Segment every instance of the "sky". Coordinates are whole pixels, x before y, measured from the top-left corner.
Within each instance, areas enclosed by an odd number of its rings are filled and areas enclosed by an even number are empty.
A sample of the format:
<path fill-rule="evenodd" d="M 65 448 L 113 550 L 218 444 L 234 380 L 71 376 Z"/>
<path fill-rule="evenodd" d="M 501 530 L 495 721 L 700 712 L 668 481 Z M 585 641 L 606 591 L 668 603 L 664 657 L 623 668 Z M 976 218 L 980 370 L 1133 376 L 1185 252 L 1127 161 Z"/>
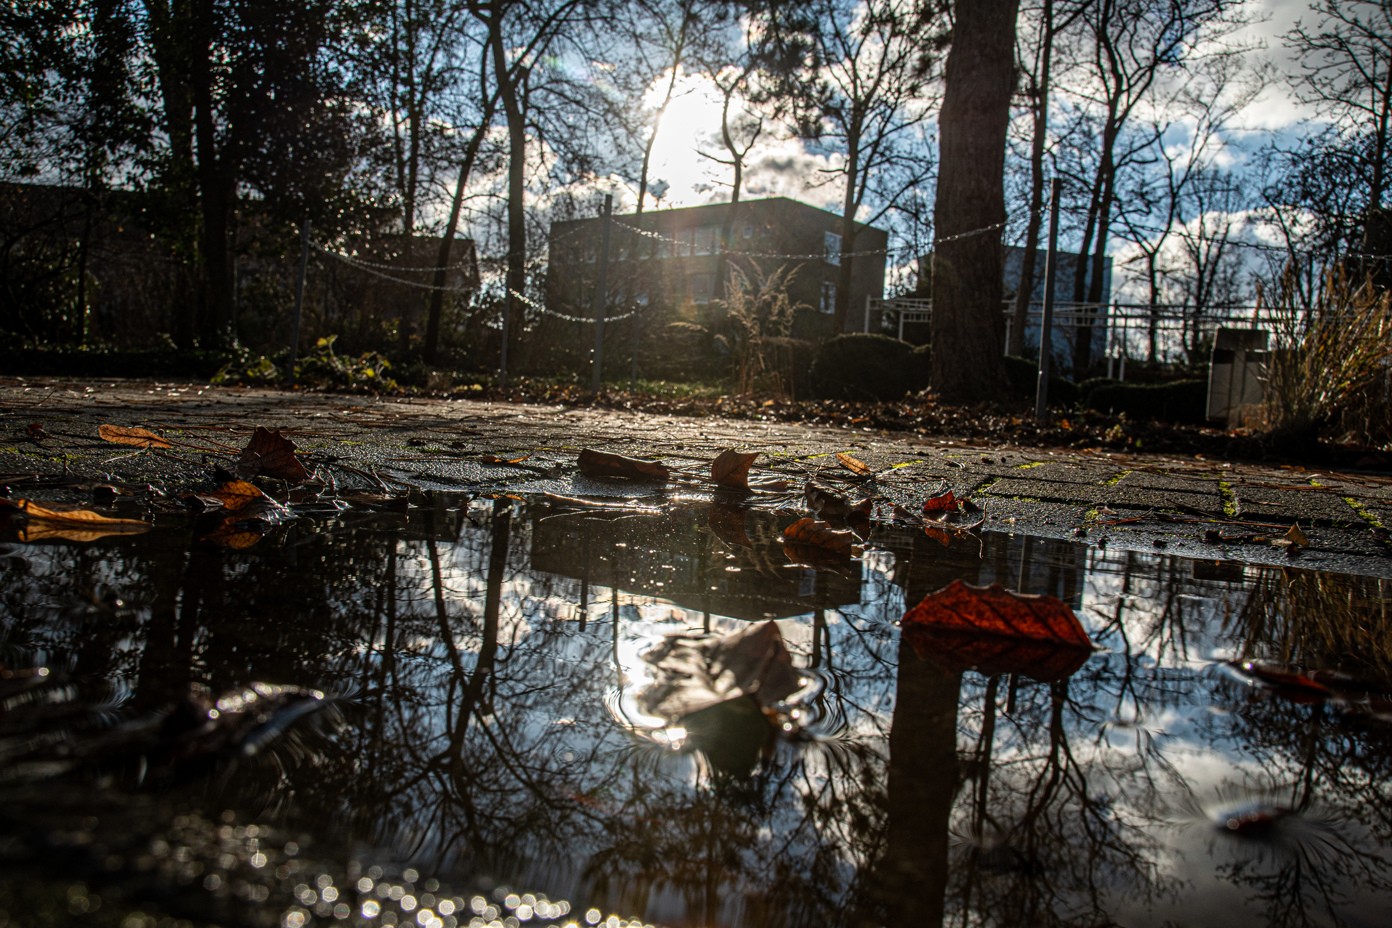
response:
<path fill-rule="evenodd" d="M 713 85 L 699 77 L 682 77 L 654 147 L 647 208 L 674 208 L 729 200 L 731 169 L 702 153 L 723 155 L 718 136 L 721 100 Z M 750 198 L 785 196 L 836 212 L 840 196 L 839 179 L 826 173 L 836 156 L 817 153 L 800 141 L 766 134 L 750 155 L 746 171 L 743 197 Z M 1233 38 L 1253 45 L 1284 74 L 1295 74 L 1298 66 L 1280 40 L 1301 17 L 1309 18 L 1308 0 L 1249 0 L 1243 13 L 1250 23 Z M 1294 95 L 1291 81 L 1277 79 L 1244 113 L 1244 127 L 1262 133 L 1296 133 L 1308 126 L 1312 113 Z M 615 183 L 617 211 L 632 211 L 637 195 L 636 184 Z M 1243 236 L 1256 243 L 1264 239 L 1257 222 L 1242 223 Z M 1118 289 L 1134 297 L 1135 282 L 1119 267 Z M 1232 166 L 1239 167 L 1246 154 L 1236 146 L 1224 156 Z M 654 84 L 650 101 L 655 108 L 665 88 L 665 77 Z M 1128 254 L 1120 241 L 1115 247 L 1119 266 Z M 655 204 L 651 198 L 654 192 L 661 195 Z"/>

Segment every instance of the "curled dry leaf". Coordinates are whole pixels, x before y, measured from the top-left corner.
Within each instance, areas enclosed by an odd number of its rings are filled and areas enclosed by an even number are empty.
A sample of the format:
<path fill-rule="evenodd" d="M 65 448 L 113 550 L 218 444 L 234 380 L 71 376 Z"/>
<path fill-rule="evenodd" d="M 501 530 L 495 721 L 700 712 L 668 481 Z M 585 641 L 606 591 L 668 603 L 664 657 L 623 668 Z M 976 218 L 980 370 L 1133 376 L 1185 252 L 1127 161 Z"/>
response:
<path fill-rule="evenodd" d="M 145 448 L 173 448 L 173 443 L 146 429 L 138 427 L 126 427 L 108 424 L 103 424 L 98 427 L 98 436 L 106 442 Z"/>
<path fill-rule="evenodd" d="M 1020 673 L 1046 683 L 1074 674 L 1090 656 L 1094 647 L 1070 606 L 1052 596 L 1011 593 L 998 584 L 979 588 L 959 580 L 928 596 L 904 616 L 901 628 L 918 655 L 955 674 L 972 668 L 985 675 Z"/>
<path fill-rule="evenodd" d="M 721 637 L 693 637 L 673 634 L 642 655 L 642 659 L 653 666 L 654 683 L 638 695 L 638 703 L 645 713 L 673 723 L 689 715 L 726 701 L 747 696 L 756 700 L 761 708 L 770 708 L 801 688 L 800 678 L 776 622 L 767 621 Z"/>
<path fill-rule="evenodd" d="M 27 523 L 19 532 L 19 540 L 26 542 L 53 539 L 88 542 L 112 535 L 138 534 L 150 530 L 151 524 L 140 520 L 112 518 L 87 510 L 55 511 L 23 499 L 12 501 L 0 498 L 0 508 L 12 511 L 26 519 Z"/>
<path fill-rule="evenodd" d="M 301 483 L 309 477 L 309 472 L 295 454 L 296 446 L 293 441 L 281 435 L 279 429 L 271 430 L 257 426 L 251 440 L 241 454 L 236 466 L 237 476 L 244 477 L 261 475 L 284 480 L 293 484 Z"/>
<path fill-rule="evenodd" d="M 719 486 L 749 491 L 748 473 L 752 464 L 758 456 L 758 452 L 745 453 L 727 449 L 712 462 L 711 480 Z"/>
<path fill-rule="evenodd" d="M 782 538 L 784 552 L 791 562 L 820 570 L 826 570 L 847 574 L 851 572 L 851 560 L 862 552 L 857 537 L 852 531 L 833 529 L 825 522 L 809 518 L 804 518 L 785 529 Z"/>
<path fill-rule="evenodd" d="M 639 459 L 584 448 L 579 454 L 577 464 L 582 474 L 590 477 L 613 478 L 666 482 L 670 476 L 669 468 L 657 462 Z"/>
<path fill-rule="evenodd" d="M 923 513 L 942 512 L 955 512 L 959 507 L 959 502 L 949 487 L 941 492 L 927 498 L 923 504 L 922 509 Z"/>
<path fill-rule="evenodd" d="M 749 539 L 746 530 L 746 512 L 744 508 L 724 503 L 713 503 L 708 510 L 708 523 L 712 531 L 725 543 L 752 549 L 753 545 Z"/>
<path fill-rule="evenodd" d="M 840 464 L 852 473 L 863 477 L 872 475 L 872 470 L 869 466 L 848 454 L 844 453 L 837 453 L 836 456 Z"/>
<path fill-rule="evenodd" d="M 810 480 L 804 487 L 804 499 L 805 507 L 817 516 L 847 521 L 863 517 L 868 519 L 873 511 L 873 501 L 868 498 L 857 504 L 852 504 L 849 499 L 837 493 L 832 487 Z"/>
<path fill-rule="evenodd" d="M 484 454 L 480 457 L 482 462 L 488 464 L 499 464 L 506 465 L 522 463 L 530 457 L 530 454 L 523 454 L 517 457 L 507 458 L 502 457 L 492 454 Z"/>

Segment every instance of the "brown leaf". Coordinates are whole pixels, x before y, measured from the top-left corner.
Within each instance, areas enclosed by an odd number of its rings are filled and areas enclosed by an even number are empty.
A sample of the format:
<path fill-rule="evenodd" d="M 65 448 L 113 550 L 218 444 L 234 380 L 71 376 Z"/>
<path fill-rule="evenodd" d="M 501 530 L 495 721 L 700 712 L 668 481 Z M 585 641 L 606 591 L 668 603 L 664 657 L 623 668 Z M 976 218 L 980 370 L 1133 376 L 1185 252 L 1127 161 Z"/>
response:
<path fill-rule="evenodd" d="M 513 458 L 504 458 L 491 454 L 482 454 L 481 461 L 488 464 L 517 464 L 526 461 L 530 456 L 530 454 L 522 454 L 521 456 Z"/>
<path fill-rule="evenodd" d="M 845 497 L 837 493 L 833 488 L 810 480 L 804 487 L 804 502 L 807 509 L 819 517 L 843 520 L 848 520 L 857 512 L 861 512 L 868 516 L 873 510 L 873 500 L 867 499 L 858 504 L 853 504 Z"/>
<path fill-rule="evenodd" d="M 950 488 L 926 499 L 922 507 L 923 513 L 936 512 L 947 512 L 956 511 L 960 504 Z"/>
<path fill-rule="evenodd" d="M 207 512 L 225 508 L 224 501 L 220 498 L 211 495 L 190 493 L 179 496 L 180 500 L 193 512 Z"/>
<path fill-rule="evenodd" d="M 868 476 L 872 473 L 872 469 L 867 465 L 848 454 L 844 453 L 837 453 L 836 456 L 841 465 L 851 472 L 859 476 Z"/>
<path fill-rule="evenodd" d="M 13 501 L 0 499 L 0 508 L 10 509 L 27 519 L 27 525 L 19 531 L 19 540 L 28 542 L 50 539 L 58 539 L 85 542 L 93 541 L 106 536 L 143 533 L 152 527 L 149 523 L 139 520 L 112 518 L 87 510 L 57 511 L 48 509 L 24 499 Z"/>
<path fill-rule="evenodd" d="M 219 500 L 226 509 L 233 512 L 240 510 L 253 500 L 268 498 L 261 490 L 251 483 L 240 480 L 226 481 L 217 490 L 210 493 L 201 495 Z"/>
<path fill-rule="evenodd" d="M 746 534 L 746 512 L 744 508 L 724 503 L 713 503 L 708 510 L 708 523 L 710 528 L 721 540 L 731 544 L 747 548 L 754 547 Z"/>
<path fill-rule="evenodd" d="M 103 424 L 98 427 L 98 434 L 100 438 L 108 442 L 145 448 L 172 448 L 174 444 L 146 429 L 138 427 L 125 427 L 108 424 Z"/>
<path fill-rule="evenodd" d="M 578 467 L 582 474 L 590 477 L 627 479 L 665 482 L 670 476 L 669 468 L 657 462 L 639 459 L 584 448 L 580 453 L 577 460 Z"/>
<path fill-rule="evenodd" d="M 726 449 L 712 463 L 711 480 L 720 486 L 749 491 L 748 474 L 750 467 L 759 454 L 758 452 L 747 453 Z"/>
<path fill-rule="evenodd" d="M 309 477 L 309 472 L 295 454 L 296 446 L 291 440 L 281 435 L 279 429 L 271 430 L 257 426 L 251 440 L 240 456 L 236 466 L 237 475 L 243 477 L 262 475 L 296 484 L 302 482 Z"/>
<path fill-rule="evenodd" d="M 974 669 L 983 674 L 1022 673 L 1042 682 L 1050 682 L 1072 674 L 1087 661 L 1094 647 L 1071 608 L 1054 596 L 1015 594 L 998 585 L 975 587 L 958 580 L 926 598 L 906 614 L 901 625 L 916 653 L 951 673 Z"/>
<path fill-rule="evenodd" d="M 1258 684 L 1280 697 L 1299 704 L 1319 704 L 1334 696 L 1333 690 L 1324 684 L 1284 666 L 1258 661 L 1231 660 L 1223 662 L 1233 673 L 1245 682 Z"/>

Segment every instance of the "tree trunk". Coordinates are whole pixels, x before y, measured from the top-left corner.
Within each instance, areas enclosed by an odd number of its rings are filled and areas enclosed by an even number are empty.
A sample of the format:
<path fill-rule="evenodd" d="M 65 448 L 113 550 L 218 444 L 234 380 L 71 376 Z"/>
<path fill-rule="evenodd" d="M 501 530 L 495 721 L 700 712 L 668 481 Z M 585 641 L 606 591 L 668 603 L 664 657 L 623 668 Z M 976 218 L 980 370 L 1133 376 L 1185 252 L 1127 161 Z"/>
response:
<path fill-rule="evenodd" d="M 684 8 L 682 21 L 673 55 L 672 73 L 663 101 L 654 118 L 651 134 L 645 145 L 642 163 L 638 198 L 635 215 L 642 215 L 647 187 L 651 155 L 662 120 L 673 96 L 679 68 L 684 56 L 686 35 L 690 20 L 690 12 L 688 7 Z"/>
<path fill-rule="evenodd" d="M 525 208 L 526 126 L 518 91 L 519 86 L 526 78 L 520 67 L 516 77 L 510 72 L 503 43 L 503 11 L 500 4 L 495 3 L 490 24 L 495 73 L 507 123 L 509 142 L 508 191 L 507 215 L 508 219 L 508 252 L 506 258 L 505 283 L 508 291 L 505 297 L 503 334 L 500 349 L 500 364 L 506 370 L 509 336 L 515 329 L 517 297 L 525 288 L 526 239 Z"/>
<path fill-rule="evenodd" d="M 957 4 L 951 49 L 946 66 L 946 88 L 940 115 L 941 161 L 935 208 L 937 238 L 932 275 L 932 382 L 941 399 L 951 402 L 998 399 L 1008 391 L 1003 359 L 1004 319 L 1001 311 L 1003 252 L 999 228 L 953 240 L 953 237 L 1005 222 L 1003 171 L 1014 67 L 1014 39 L 1019 0 L 976 0 Z"/>
<path fill-rule="evenodd" d="M 1021 357 L 1024 347 L 1024 333 L 1028 319 L 1028 310 L 1032 301 L 1039 236 L 1042 224 L 1044 186 L 1044 157 L 1047 137 L 1049 92 L 1053 36 L 1053 0 L 1044 0 L 1043 11 L 1044 20 L 1039 78 L 1033 93 L 1033 134 L 1031 154 L 1031 197 L 1025 247 L 1006 354 Z"/>
<path fill-rule="evenodd" d="M 496 92 L 487 98 L 479 126 L 470 140 L 461 166 L 455 193 L 452 199 L 449 218 L 441 240 L 433 282 L 434 289 L 431 294 L 424 345 L 424 357 L 427 363 L 438 363 L 439 334 L 443 304 L 446 269 L 450 263 L 452 244 L 456 235 L 465 187 L 483 140 L 490 128 L 498 97 Z"/>
<path fill-rule="evenodd" d="M 833 337 L 845 333 L 852 276 L 852 255 L 856 238 L 855 217 L 859 204 L 857 195 L 861 136 L 858 130 L 858 118 L 853 114 L 855 122 L 847 133 L 846 187 L 844 192 L 841 226 L 840 256 L 833 305 L 831 332 Z"/>

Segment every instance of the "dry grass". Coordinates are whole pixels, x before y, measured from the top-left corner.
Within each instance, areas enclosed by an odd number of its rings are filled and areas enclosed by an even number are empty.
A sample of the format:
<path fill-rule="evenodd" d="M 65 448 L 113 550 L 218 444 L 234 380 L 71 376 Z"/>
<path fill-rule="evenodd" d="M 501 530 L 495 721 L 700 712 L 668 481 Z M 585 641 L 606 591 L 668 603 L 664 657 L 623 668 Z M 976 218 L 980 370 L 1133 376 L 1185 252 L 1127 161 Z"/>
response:
<path fill-rule="evenodd" d="M 737 392 L 741 394 L 768 393 L 777 401 L 793 401 L 797 342 L 790 335 L 796 310 L 808 306 L 793 302 L 788 291 L 796 276 L 796 270 L 784 265 L 766 276 L 756 263 L 752 275 L 732 265 L 728 301 L 729 317 L 737 335 L 734 362 Z"/>
<path fill-rule="evenodd" d="M 1374 446 L 1392 444 L 1392 415 L 1387 396 L 1392 370 L 1392 293 L 1374 288 L 1370 282 L 1354 288 L 1346 273 L 1336 270 L 1327 274 L 1313 307 L 1307 311 L 1299 307 L 1289 269 L 1274 292 L 1262 291 L 1258 299 L 1277 320 L 1275 343 L 1267 367 L 1265 401 L 1261 416 L 1268 431 L 1292 439 L 1308 439 L 1321 435 Z"/>

